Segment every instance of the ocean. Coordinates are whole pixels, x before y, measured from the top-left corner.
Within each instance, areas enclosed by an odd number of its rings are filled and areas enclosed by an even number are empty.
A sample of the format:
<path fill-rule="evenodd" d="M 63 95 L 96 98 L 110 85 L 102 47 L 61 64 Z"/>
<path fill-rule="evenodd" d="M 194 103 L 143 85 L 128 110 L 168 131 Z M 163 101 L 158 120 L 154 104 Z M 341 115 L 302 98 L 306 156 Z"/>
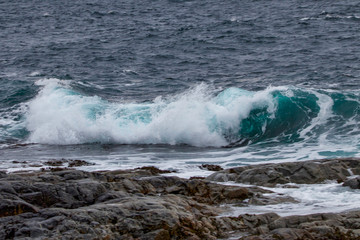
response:
<path fill-rule="evenodd" d="M 162 169 L 177 170 L 174 174 L 182 177 L 208 176 L 211 172 L 198 168 L 202 164 L 216 164 L 226 168 L 251 164 L 347 157 L 360 157 L 360 2 L 355 0 L 337 1 L 268 0 L 234 1 L 195 1 L 169 0 L 147 1 L 109 1 L 81 0 L 77 1 L 19 0 L 17 1 L 0 1 L 0 171 L 39 170 L 45 161 L 57 159 L 81 159 L 95 164 L 79 168 L 86 170 L 128 169 L 144 166 L 155 166 Z"/>

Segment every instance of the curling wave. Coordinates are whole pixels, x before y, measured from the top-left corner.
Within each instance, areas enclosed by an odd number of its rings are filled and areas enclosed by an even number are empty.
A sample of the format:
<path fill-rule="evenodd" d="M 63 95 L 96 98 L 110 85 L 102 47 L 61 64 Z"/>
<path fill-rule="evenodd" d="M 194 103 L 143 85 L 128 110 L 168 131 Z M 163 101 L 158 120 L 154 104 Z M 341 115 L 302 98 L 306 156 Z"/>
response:
<path fill-rule="evenodd" d="M 97 96 L 88 96 L 80 94 L 64 81 L 56 79 L 40 79 L 36 84 L 41 86 L 41 90 L 35 98 L 27 103 L 27 107 L 20 125 L 27 131 L 27 142 L 47 144 L 77 144 L 97 142 L 104 143 L 135 144 L 186 144 L 196 146 L 236 146 L 269 141 L 284 142 L 315 141 L 323 138 L 334 140 L 345 135 L 359 136 L 360 100 L 359 94 L 353 92 L 343 93 L 331 91 L 298 88 L 294 87 L 270 87 L 262 91 L 254 92 L 248 91 L 238 88 L 229 88 L 217 94 L 205 84 L 199 85 L 181 94 L 171 97 L 158 97 L 151 102 L 139 103 L 109 102 Z"/>

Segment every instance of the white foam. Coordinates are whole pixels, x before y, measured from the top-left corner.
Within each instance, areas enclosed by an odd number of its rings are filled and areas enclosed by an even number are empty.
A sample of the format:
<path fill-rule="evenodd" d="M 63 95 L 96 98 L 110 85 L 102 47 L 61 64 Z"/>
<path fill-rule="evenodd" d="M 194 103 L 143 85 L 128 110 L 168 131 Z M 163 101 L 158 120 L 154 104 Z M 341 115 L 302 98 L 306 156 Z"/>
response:
<path fill-rule="evenodd" d="M 0 126 L 2 126 L 11 125 L 15 123 L 16 122 L 12 119 L 6 118 L 0 118 Z"/>
<path fill-rule="evenodd" d="M 41 76 L 40 75 L 42 74 L 38 71 L 33 71 L 35 72 L 32 72 L 28 75 L 31 77 Z"/>
<path fill-rule="evenodd" d="M 91 97 L 78 94 L 69 88 L 69 82 L 56 79 L 41 79 L 35 83 L 43 87 L 35 99 L 29 103 L 29 109 L 26 115 L 26 122 L 27 128 L 30 132 L 29 142 L 49 144 L 76 144 L 94 142 L 136 144 L 142 143 L 147 144 L 155 144 L 164 143 L 173 145 L 183 143 L 195 146 L 222 146 L 228 144 L 223 135 L 223 129 L 237 132 L 241 120 L 247 117 L 252 109 L 261 106 L 266 106 L 269 112 L 273 112 L 275 108 L 271 94 L 271 89 L 255 93 L 243 94 L 244 91 L 232 93 L 220 100 L 214 98 L 211 90 L 204 84 L 199 85 L 186 92 L 167 99 L 156 98 L 152 103 L 110 103 L 98 97 Z"/>
<path fill-rule="evenodd" d="M 360 195 L 357 190 L 354 190 L 347 187 L 342 187 L 341 184 L 333 183 L 326 183 L 328 184 L 296 185 L 300 188 L 268 188 L 276 193 L 268 195 L 274 197 L 279 194 L 282 196 L 288 196 L 292 197 L 300 203 L 285 203 L 270 205 L 250 205 L 247 207 L 233 207 L 231 212 L 223 214 L 227 216 L 237 216 L 241 214 L 258 214 L 271 212 L 275 212 L 281 216 L 313 214 L 313 213 L 340 212 L 357 209 L 359 208 Z"/>
<path fill-rule="evenodd" d="M 77 84 L 87 87 L 95 88 L 103 90 L 104 89 L 106 88 L 100 85 L 89 82 L 86 82 L 78 81 Z"/>
<path fill-rule="evenodd" d="M 257 108 L 266 109 L 268 115 L 274 117 L 273 113 L 277 111 L 277 99 L 273 97 L 275 90 L 290 98 L 296 96 L 297 88 L 287 87 L 270 87 L 262 91 L 252 92 L 234 88 L 227 89 L 219 94 L 213 94 L 217 91 L 204 84 L 198 85 L 183 93 L 170 97 L 158 97 L 149 103 L 110 102 L 95 96 L 84 96 L 71 89 L 71 82 L 54 79 L 41 79 L 35 83 L 42 88 L 33 100 L 11 111 L 12 115 L 0 117 L 1 137 L 5 140 L 11 135 L 10 131 L 20 132 L 26 128 L 29 132 L 27 143 L 35 143 L 61 145 L 99 142 L 104 143 L 137 144 L 163 144 L 172 145 L 185 144 L 200 147 L 212 146 L 216 147 L 227 145 L 229 139 L 224 137 L 227 132 L 237 133 L 241 127 L 241 120 L 249 116 L 252 109 Z M 333 102 L 328 96 L 327 91 L 308 90 L 301 88 L 302 92 L 306 91 L 317 96 L 317 104 L 320 110 L 302 131 L 303 140 L 292 142 L 281 142 L 280 138 L 269 138 L 244 147 L 228 149 L 218 148 L 193 149 L 158 155 L 152 152 L 158 146 L 148 146 L 149 150 L 134 150 L 123 154 L 116 152 L 111 155 L 107 153 L 74 156 L 69 153 L 68 158 L 79 158 L 93 162 L 98 165 L 85 167 L 89 170 L 111 169 L 140 167 L 146 165 L 153 165 L 163 169 L 178 169 L 177 175 L 183 177 L 202 176 L 206 173 L 197 167 L 203 163 L 212 163 L 227 168 L 247 164 L 309 160 L 343 156 L 359 157 L 359 135 L 336 134 L 339 129 L 334 127 L 323 128 L 334 119 L 332 110 Z M 354 116 L 342 126 L 350 128 L 350 134 L 355 134 L 359 131 L 357 120 Z M 265 121 L 261 130 L 266 133 L 268 125 Z M 349 94 L 349 98 L 358 101 L 357 95 Z M 18 116 L 25 114 L 25 120 L 19 120 Z M 60 158 L 65 157 L 65 153 L 61 151 Z M 173 147 L 166 146 L 163 150 L 169 149 Z M 31 159 L 37 161 L 38 155 Z M 342 138 L 337 142 L 336 137 Z"/>
<path fill-rule="evenodd" d="M 330 96 L 326 96 L 328 95 L 317 93 L 319 92 L 308 90 L 318 98 L 317 103 L 317 104 L 320 108 L 320 110 L 316 118 L 313 119 L 309 126 L 303 129 L 300 133 L 300 137 L 303 138 L 309 133 L 311 134 L 312 130 L 316 127 L 326 123 L 326 122 L 332 115 L 332 107 L 334 103 Z"/>

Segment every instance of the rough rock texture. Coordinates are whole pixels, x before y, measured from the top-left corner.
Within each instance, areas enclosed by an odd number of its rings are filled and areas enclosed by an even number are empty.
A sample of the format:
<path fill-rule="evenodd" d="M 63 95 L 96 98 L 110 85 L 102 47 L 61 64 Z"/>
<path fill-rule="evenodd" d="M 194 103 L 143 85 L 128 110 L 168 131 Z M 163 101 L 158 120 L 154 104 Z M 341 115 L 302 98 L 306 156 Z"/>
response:
<path fill-rule="evenodd" d="M 0 180 L 0 239 L 16 238 L 63 239 L 197 239 L 214 239 L 227 236 L 227 232 L 222 230 L 215 217 L 223 210 L 219 205 L 227 203 L 236 204 L 245 204 L 243 200 L 264 204 L 271 201 L 280 202 L 291 200 L 282 197 L 274 198 L 265 197 L 262 193 L 271 193 L 271 191 L 255 187 L 250 188 L 220 185 L 199 179 L 187 180 L 176 177 L 158 176 L 162 171 L 152 167 L 125 171 L 99 172 L 86 172 L 77 170 L 55 169 L 57 170 L 31 173 L 2 174 Z"/>
<path fill-rule="evenodd" d="M 268 190 L 257 187 L 241 187 L 216 184 L 205 179 L 186 179 L 158 175 L 165 172 L 153 167 L 146 167 L 132 170 L 89 172 L 63 168 L 53 168 L 48 171 L 15 173 L 9 174 L 0 171 L 0 239 L 147 239 L 163 240 L 172 239 L 216 239 L 229 237 L 248 240 L 253 239 L 360 239 L 360 211 L 336 214 L 328 213 L 297 216 L 281 217 L 274 213 L 255 215 L 241 215 L 237 217 L 222 217 L 218 215 L 227 209 L 225 204 L 234 204 L 240 206 L 250 204 L 272 204 L 296 201 L 289 197 L 275 194 Z M 325 180 L 345 180 L 344 185 L 356 188 L 358 179 L 353 176 L 346 181 L 347 176 L 360 173 L 358 159 L 332 160 L 260 165 L 231 169 L 218 172 L 209 177 L 210 180 L 233 180 L 268 186 L 280 183 L 319 183 Z"/>
<path fill-rule="evenodd" d="M 210 171 L 220 171 L 224 169 L 221 167 L 222 166 L 211 164 L 203 164 L 199 167 L 202 169 L 206 169 Z"/>
<path fill-rule="evenodd" d="M 343 186 L 347 186 L 353 189 L 360 189 L 360 177 L 355 177 L 357 178 L 351 178 L 347 180 L 343 183 Z"/>
<path fill-rule="evenodd" d="M 257 239 L 261 240 L 280 239 L 341 239 L 345 240 L 349 239 L 360 239 L 360 211 L 354 211 L 356 212 L 339 214 L 328 213 L 314 214 L 302 216 L 296 216 L 280 217 L 274 213 L 255 215 L 241 215 L 237 218 L 243 225 L 243 230 L 247 231 L 249 234 L 240 238 L 246 240 L 253 240 Z"/>
<path fill-rule="evenodd" d="M 320 160 L 295 162 L 291 162 L 274 164 L 267 164 L 255 165 L 233 168 L 217 172 L 209 176 L 207 179 L 213 181 L 225 182 L 226 181 L 233 181 L 241 183 L 247 183 L 257 185 L 272 187 L 278 184 L 294 183 L 303 184 L 310 184 L 321 183 L 327 180 L 336 180 L 340 182 L 345 181 L 351 174 L 360 175 L 360 159 L 356 158 L 347 158 L 346 159 Z"/>

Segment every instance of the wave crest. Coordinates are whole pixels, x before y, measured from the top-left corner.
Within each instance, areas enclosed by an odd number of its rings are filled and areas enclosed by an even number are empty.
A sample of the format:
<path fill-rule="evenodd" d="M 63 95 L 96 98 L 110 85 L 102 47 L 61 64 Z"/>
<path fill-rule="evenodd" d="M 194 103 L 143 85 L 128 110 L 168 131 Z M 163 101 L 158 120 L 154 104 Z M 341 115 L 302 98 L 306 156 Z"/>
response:
<path fill-rule="evenodd" d="M 28 103 L 24 123 L 29 134 L 27 142 L 47 144 L 77 144 L 97 142 L 106 143 L 131 144 L 186 144 L 196 146 L 236 146 L 267 141 L 284 142 L 310 141 L 314 139 L 329 138 L 359 131 L 357 123 L 359 116 L 360 97 L 354 93 L 343 93 L 292 87 L 270 87 L 262 91 L 254 92 L 232 87 L 218 93 L 205 84 L 201 84 L 183 93 L 170 97 L 157 97 L 152 102 L 142 103 L 109 102 L 97 96 L 87 96 L 75 91 L 67 82 L 54 79 L 42 79 L 36 83 L 42 88 L 36 97 Z"/>

